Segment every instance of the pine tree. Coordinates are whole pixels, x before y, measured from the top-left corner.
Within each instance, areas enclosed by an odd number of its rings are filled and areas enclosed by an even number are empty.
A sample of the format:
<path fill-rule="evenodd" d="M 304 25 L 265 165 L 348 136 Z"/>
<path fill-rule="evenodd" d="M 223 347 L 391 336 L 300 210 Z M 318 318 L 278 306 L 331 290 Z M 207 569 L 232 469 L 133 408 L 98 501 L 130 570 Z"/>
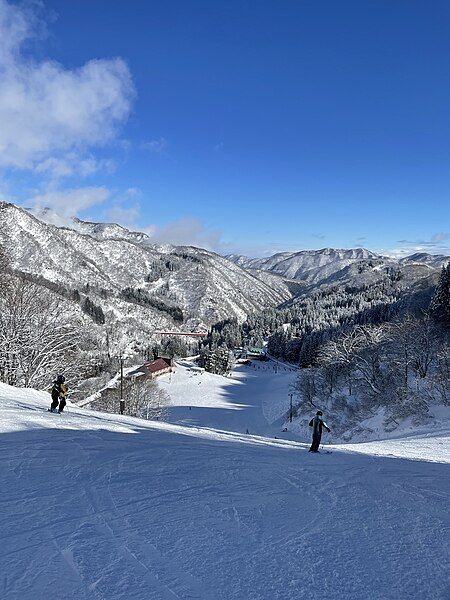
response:
<path fill-rule="evenodd" d="M 100 325 L 105 324 L 105 316 L 103 311 L 101 307 L 96 305 L 91 301 L 89 297 L 86 297 L 82 305 L 82 309 L 85 313 L 91 317 L 94 322 Z"/>
<path fill-rule="evenodd" d="M 430 313 L 434 319 L 449 327 L 450 323 L 450 262 L 447 266 L 443 266 L 437 286 L 432 300 L 430 306 Z"/>

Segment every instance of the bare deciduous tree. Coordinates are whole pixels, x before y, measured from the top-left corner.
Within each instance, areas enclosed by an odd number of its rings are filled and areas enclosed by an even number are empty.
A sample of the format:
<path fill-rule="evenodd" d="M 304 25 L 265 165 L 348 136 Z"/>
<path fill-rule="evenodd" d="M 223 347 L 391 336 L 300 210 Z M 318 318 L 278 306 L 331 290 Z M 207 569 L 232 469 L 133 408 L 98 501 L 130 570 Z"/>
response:
<path fill-rule="evenodd" d="M 316 374 L 314 369 L 303 369 L 300 373 L 297 382 L 296 387 L 302 399 L 304 400 L 312 406 L 315 406 L 314 400 L 315 400 L 317 393 L 317 389 Z"/>
<path fill-rule="evenodd" d="M 358 378 L 370 388 L 372 392 L 378 395 L 382 392 L 382 375 L 381 366 L 384 344 L 388 338 L 386 328 L 382 326 L 356 326 L 352 331 L 345 333 L 339 338 L 328 342 L 322 349 L 320 353 L 320 362 L 327 365 L 342 365 L 352 369 L 357 374 Z"/>
<path fill-rule="evenodd" d="M 138 377 L 130 380 L 126 379 L 124 383 L 125 414 L 146 419 L 162 419 L 165 417 L 167 408 L 169 401 L 169 397 L 165 391 L 154 381 L 145 377 Z M 118 386 L 114 388 L 109 388 L 98 394 L 91 406 L 96 410 L 108 412 L 118 412 L 119 408 L 120 393 L 120 389 Z"/>
<path fill-rule="evenodd" d="M 417 321 L 415 327 L 415 337 L 414 352 L 412 366 L 416 373 L 422 378 L 427 377 L 429 369 L 437 357 L 439 331 L 434 322 L 428 314 L 422 319 Z"/>
<path fill-rule="evenodd" d="M 444 344 L 440 350 L 436 353 L 436 364 L 433 372 L 431 376 L 431 399 L 435 402 L 441 403 L 450 406 L 450 347 L 448 344 Z"/>
<path fill-rule="evenodd" d="M 75 358 L 81 327 L 81 321 L 77 321 L 75 315 L 69 315 L 67 306 L 62 299 L 40 286 L 14 275 L 3 272 L 0 276 L 0 380 L 11 385 L 21 385 L 27 387 L 46 387 L 53 376 L 58 372 L 65 372 L 69 363 Z"/>

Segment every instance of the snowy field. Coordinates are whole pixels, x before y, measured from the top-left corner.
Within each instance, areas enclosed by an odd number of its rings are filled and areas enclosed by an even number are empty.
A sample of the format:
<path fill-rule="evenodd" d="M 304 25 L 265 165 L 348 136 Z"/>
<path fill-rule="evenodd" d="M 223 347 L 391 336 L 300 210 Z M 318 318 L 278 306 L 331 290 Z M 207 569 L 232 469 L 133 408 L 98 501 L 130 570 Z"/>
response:
<path fill-rule="evenodd" d="M 450 597 L 449 570 L 450 489 L 448 445 L 438 451 L 445 442 L 444 434 L 333 448 L 333 454 L 310 455 L 306 444 L 279 438 L 280 422 L 264 419 L 275 392 L 286 399 L 292 375 L 239 370 L 232 379 L 205 374 L 199 376 L 180 366 L 175 374 L 161 382 L 172 398 L 169 423 L 151 422 L 94 412 L 69 405 L 67 415 L 48 414 L 49 395 L 0 385 L 0 529 L 3 537 L 0 552 L 0 598 L 6 600 L 301 600 L 305 599 L 358 600 L 446 599 Z"/>

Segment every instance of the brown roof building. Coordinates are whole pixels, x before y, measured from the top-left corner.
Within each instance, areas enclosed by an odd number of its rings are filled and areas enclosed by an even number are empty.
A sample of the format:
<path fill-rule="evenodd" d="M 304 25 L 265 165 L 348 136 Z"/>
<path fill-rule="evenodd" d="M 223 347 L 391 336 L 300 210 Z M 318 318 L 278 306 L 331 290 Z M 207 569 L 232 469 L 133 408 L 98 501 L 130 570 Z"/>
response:
<path fill-rule="evenodd" d="M 136 376 L 143 375 L 152 379 L 162 374 L 169 373 L 173 371 L 173 363 L 172 359 L 168 358 L 158 358 L 153 361 L 149 361 L 145 363 L 137 369 L 129 373 L 128 372 L 128 376 Z"/>

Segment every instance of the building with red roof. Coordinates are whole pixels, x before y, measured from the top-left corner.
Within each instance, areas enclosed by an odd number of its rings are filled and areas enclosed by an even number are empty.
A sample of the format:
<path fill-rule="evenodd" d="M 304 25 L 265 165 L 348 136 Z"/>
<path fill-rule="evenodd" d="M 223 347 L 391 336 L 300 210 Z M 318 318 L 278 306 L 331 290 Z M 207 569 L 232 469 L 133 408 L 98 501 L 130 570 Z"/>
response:
<path fill-rule="evenodd" d="M 128 373 L 128 377 L 139 376 L 145 376 L 149 378 L 153 379 L 163 374 L 173 372 L 173 360 L 169 358 L 164 358 L 160 357 L 153 361 L 148 361 L 138 368 L 132 372 Z"/>

